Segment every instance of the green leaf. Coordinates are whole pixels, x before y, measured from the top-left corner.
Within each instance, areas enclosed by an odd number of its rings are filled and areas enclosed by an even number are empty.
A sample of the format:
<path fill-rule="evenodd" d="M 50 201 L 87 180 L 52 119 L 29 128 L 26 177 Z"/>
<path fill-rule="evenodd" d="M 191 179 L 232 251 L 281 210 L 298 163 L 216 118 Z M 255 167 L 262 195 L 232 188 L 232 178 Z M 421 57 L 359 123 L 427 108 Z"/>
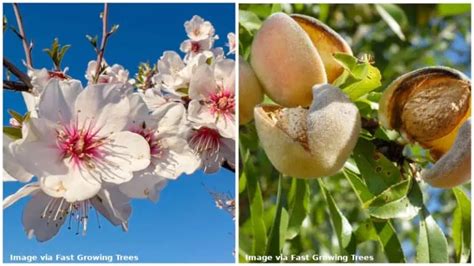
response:
<path fill-rule="evenodd" d="M 389 160 L 381 153 L 375 149 L 375 145 L 369 141 L 360 138 L 353 152 L 353 157 L 369 191 L 376 196 L 381 193 L 391 186 L 399 182 L 400 182 L 400 170 Z"/>
<path fill-rule="evenodd" d="M 351 55 L 344 53 L 334 53 L 333 56 L 341 65 L 345 69 L 349 71 L 353 71 L 351 70 L 356 66 L 357 62 L 357 58 Z"/>
<path fill-rule="evenodd" d="M 300 231 L 301 225 L 303 221 L 307 216 L 309 201 L 309 187 L 306 181 L 302 179 L 292 178 L 292 181 L 289 193 L 288 194 L 289 218 L 289 223 L 287 232 L 286 237 L 288 239 L 292 239 L 297 236 Z"/>
<path fill-rule="evenodd" d="M 97 48 L 97 43 L 98 37 L 97 35 L 93 37 L 89 35 L 86 35 L 86 37 L 91 45 L 95 48 Z"/>
<path fill-rule="evenodd" d="M 368 63 L 363 64 L 367 67 L 366 69 L 362 67 L 356 66 L 355 70 L 358 71 L 355 75 L 363 76 L 365 72 L 366 76 L 359 81 L 354 82 L 349 85 L 344 87 L 343 90 L 349 97 L 352 101 L 356 100 L 377 88 L 381 86 L 381 73 L 377 68 L 373 66 Z"/>
<path fill-rule="evenodd" d="M 451 4 L 448 3 L 444 4 L 438 4 L 437 7 L 437 11 L 440 16 L 453 16 L 462 14 L 466 13 L 470 13 L 471 8 L 470 4 Z"/>
<path fill-rule="evenodd" d="M 443 232 L 437 224 L 429 212 L 425 209 L 424 207 L 420 213 L 419 232 L 418 243 L 416 247 L 416 262 L 421 263 L 445 263 L 449 262 L 448 255 L 448 247 L 446 238 Z"/>
<path fill-rule="evenodd" d="M 7 111 L 11 116 L 13 118 L 21 124 L 23 123 L 24 119 L 24 117 L 22 115 L 11 109 L 8 109 Z"/>
<path fill-rule="evenodd" d="M 111 29 L 109 33 L 109 34 L 113 34 L 114 33 L 119 29 L 119 25 L 118 24 L 114 24 Z"/>
<path fill-rule="evenodd" d="M 376 221 L 372 220 L 372 224 L 377 234 L 378 241 L 381 246 L 388 261 L 392 263 L 402 263 L 406 262 L 402 247 L 395 230 L 391 222 L 386 220 Z"/>
<path fill-rule="evenodd" d="M 60 50 L 58 58 L 59 62 L 61 62 L 64 56 L 69 49 L 70 49 L 71 45 L 64 45 Z"/>
<path fill-rule="evenodd" d="M 350 183 L 356 193 L 356 194 L 361 202 L 361 203 L 365 203 L 372 199 L 374 196 L 367 187 L 364 183 L 364 181 L 357 175 L 348 169 L 344 169 L 343 173 L 346 178 Z"/>
<path fill-rule="evenodd" d="M 348 220 L 338 208 L 334 199 L 330 193 L 327 190 L 322 180 L 318 178 L 318 182 L 327 204 L 332 224 L 337 236 L 340 248 L 341 253 L 350 254 L 354 254 L 356 246 L 355 240 L 355 236 L 353 236 L 352 227 Z"/>
<path fill-rule="evenodd" d="M 381 219 L 390 219 L 394 218 L 407 219 L 411 219 L 416 216 L 423 206 L 423 202 L 422 193 L 417 183 L 412 181 L 411 180 L 405 180 L 390 187 L 369 202 L 368 206 L 369 214 L 374 217 Z"/>
<path fill-rule="evenodd" d="M 22 132 L 21 128 L 12 127 L 8 127 L 4 126 L 3 129 L 3 133 L 10 137 L 11 138 L 15 140 L 17 139 L 21 139 L 22 137 Z"/>
<path fill-rule="evenodd" d="M 247 190 L 250 208 L 250 218 L 252 223 L 253 235 L 253 250 L 252 254 L 259 255 L 264 255 L 267 241 L 266 233 L 266 229 L 263 218 L 263 201 L 260 186 L 256 176 L 255 170 L 252 168 L 252 164 L 249 158 L 250 154 L 248 150 L 244 159 L 244 166 L 243 170 L 245 173 L 247 181 Z"/>
<path fill-rule="evenodd" d="M 275 13 L 283 11 L 282 10 L 282 5 L 278 3 L 274 3 L 276 4 L 272 4 L 271 14 Z"/>
<path fill-rule="evenodd" d="M 251 34 L 255 31 L 259 29 L 262 23 L 262 22 L 258 17 L 257 15 L 252 12 L 243 10 L 239 10 L 239 24 L 244 28 Z"/>
<path fill-rule="evenodd" d="M 240 174 L 239 183 L 239 193 L 240 193 L 244 192 L 246 188 L 247 180 L 245 172 L 242 172 L 241 176 Z"/>
<path fill-rule="evenodd" d="M 470 260 L 471 246 L 471 203 L 469 198 L 461 188 L 453 188 L 453 192 L 455 196 L 457 203 L 456 208 L 454 212 L 452 234 L 455 249 L 456 257 L 456 262 L 462 263 L 466 263 Z"/>
<path fill-rule="evenodd" d="M 276 211 L 270 231 L 268 239 L 267 247 L 266 248 L 265 255 L 272 256 L 272 262 L 276 262 L 276 256 L 281 254 L 282 245 L 280 243 L 281 235 L 280 237 L 281 225 L 282 211 L 283 207 L 282 182 L 283 177 L 280 175 L 278 183 L 278 187 L 276 207 Z"/>
<path fill-rule="evenodd" d="M 402 30 L 402 25 L 407 25 L 407 20 L 406 16 L 404 12 L 401 8 L 394 4 L 375 4 L 375 7 L 378 13 L 391 29 L 401 40 L 405 41 L 405 37 Z"/>
<path fill-rule="evenodd" d="M 350 99 L 354 101 L 367 94 L 377 88 L 381 86 L 381 72 L 367 61 L 361 61 L 351 55 L 343 53 L 334 53 L 333 57 L 335 58 L 345 70 L 342 75 L 337 78 L 333 83 L 333 85 L 339 87 L 348 95 Z"/>

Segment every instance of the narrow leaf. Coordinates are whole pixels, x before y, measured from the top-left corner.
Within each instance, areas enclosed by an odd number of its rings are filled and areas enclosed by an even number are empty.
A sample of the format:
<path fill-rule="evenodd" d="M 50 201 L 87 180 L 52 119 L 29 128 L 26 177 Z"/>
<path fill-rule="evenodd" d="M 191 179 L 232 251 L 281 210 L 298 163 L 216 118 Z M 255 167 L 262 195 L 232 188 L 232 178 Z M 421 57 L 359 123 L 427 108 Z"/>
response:
<path fill-rule="evenodd" d="M 288 194 L 289 218 L 289 223 L 287 232 L 286 237 L 289 239 L 293 239 L 299 232 L 303 221 L 306 217 L 308 211 L 309 199 L 309 188 L 305 180 L 302 179 L 292 178 L 292 181 L 289 193 Z"/>
<path fill-rule="evenodd" d="M 350 254 L 354 254 L 356 246 L 355 243 L 355 238 L 352 232 L 352 227 L 348 220 L 338 208 L 334 199 L 324 186 L 323 182 L 319 178 L 318 182 L 321 189 L 326 200 L 329 211 L 331 222 L 333 226 L 337 236 L 340 248 L 341 253 Z"/>
<path fill-rule="evenodd" d="M 10 137 L 11 138 L 15 140 L 17 139 L 21 139 L 22 137 L 22 133 L 21 128 L 9 127 L 4 126 L 3 129 L 3 133 Z"/>
<path fill-rule="evenodd" d="M 281 250 L 282 246 L 280 244 L 280 229 L 282 213 L 283 206 L 282 193 L 282 177 L 280 174 L 278 185 L 277 199 L 276 206 L 276 210 L 275 214 L 268 238 L 268 241 L 266 249 L 265 255 L 272 256 L 272 262 L 277 262 L 275 257 L 281 254 Z"/>
<path fill-rule="evenodd" d="M 405 41 L 405 37 L 403 33 L 402 29 L 400 25 L 394 17 L 397 16 L 402 16 L 400 12 L 404 14 L 402 10 L 400 8 L 393 4 L 376 4 L 375 7 L 377 11 L 382 18 L 396 35 L 402 40 Z"/>
<path fill-rule="evenodd" d="M 424 208 L 420 213 L 419 233 L 418 242 L 416 249 L 416 262 L 421 263 L 445 263 L 449 262 L 448 257 L 448 247 L 446 238 L 443 232 L 437 224 L 429 212 Z"/>
<path fill-rule="evenodd" d="M 390 219 L 394 218 L 407 219 L 411 219 L 416 216 L 423 206 L 423 201 L 422 194 L 416 182 L 412 182 L 409 180 L 405 180 L 389 188 L 372 200 L 368 206 L 369 214 L 374 217 L 381 219 Z"/>
<path fill-rule="evenodd" d="M 457 204 L 454 214 L 452 229 L 453 233 L 453 239 L 455 248 L 456 258 L 456 262 L 462 263 L 466 263 L 470 260 L 471 246 L 471 203 L 469 198 L 461 188 L 453 188 L 453 192 L 456 198 Z"/>
<path fill-rule="evenodd" d="M 252 12 L 243 10 L 239 10 L 239 24 L 243 27 L 250 33 L 252 33 L 260 28 L 262 22 L 258 17 L 257 15 Z"/>
<path fill-rule="evenodd" d="M 386 220 L 387 221 L 372 221 L 373 228 L 374 228 L 377 234 L 378 241 L 383 249 L 384 253 L 387 258 L 388 262 L 395 263 L 402 263 L 406 262 L 402 247 L 395 230 L 391 222 Z"/>
<path fill-rule="evenodd" d="M 354 159 L 367 187 L 372 194 L 377 195 L 381 193 L 391 186 L 399 182 L 401 178 L 400 171 L 396 166 L 381 153 L 377 151 L 374 144 L 369 141 L 360 138 L 354 150 Z"/>
<path fill-rule="evenodd" d="M 22 122 L 23 124 L 24 118 L 22 115 L 11 109 L 8 109 L 7 112 L 17 121 L 21 124 Z"/>
<path fill-rule="evenodd" d="M 266 229 L 263 218 L 263 201 L 260 186 L 258 181 L 256 175 L 249 158 L 249 154 L 248 150 L 244 160 L 244 170 L 247 181 L 247 189 L 248 197 L 250 205 L 250 218 L 252 223 L 253 235 L 253 250 L 252 254 L 259 255 L 264 255 L 267 240 L 266 233 Z"/>

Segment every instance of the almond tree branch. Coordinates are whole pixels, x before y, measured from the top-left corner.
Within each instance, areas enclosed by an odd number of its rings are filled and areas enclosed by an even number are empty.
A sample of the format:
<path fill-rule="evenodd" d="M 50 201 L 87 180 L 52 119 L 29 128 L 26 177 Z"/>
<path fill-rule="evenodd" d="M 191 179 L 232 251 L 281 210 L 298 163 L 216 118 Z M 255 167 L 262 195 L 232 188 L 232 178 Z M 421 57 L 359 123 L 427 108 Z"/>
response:
<path fill-rule="evenodd" d="M 3 59 L 3 66 L 14 75 L 21 81 L 23 82 L 23 84 L 29 88 L 30 91 L 33 87 L 31 83 L 31 79 L 24 73 L 20 70 L 12 63 L 5 57 Z"/>
<path fill-rule="evenodd" d="M 97 56 L 97 64 L 95 74 L 96 72 L 95 82 L 97 82 L 100 72 L 103 59 L 108 38 L 110 37 L 110 31 L 109 33 L 107 29 L 108 21 L 108 4 L 104 2 L 104 10 L 102 14 L 102 21 L 103 25 L 102 30 L 102 36 L 100 48 L 99 48 Z"/>
<path fill-rule="evenodd" d="M 22 82 L 15 81 L 3 80 L 3 88 L 9 90 L 20 92 L 31 92 L 31 89 L 26 85 Z"/>
<path fill-rule="evenodd" d="M 27 39 L 25 33 L 23 25 L 22 17 L 20 13 L 19 7 L 17 3 L 13 3 L 13 6 L 15 15 L 19 30 L 19 37 L 21 38 L 26 59 L 27 66 L 31 68 L 33 67 L 32 62 L 32 57 L 31 53 L 32 49 L 32 44 L 29 44 Z"/>

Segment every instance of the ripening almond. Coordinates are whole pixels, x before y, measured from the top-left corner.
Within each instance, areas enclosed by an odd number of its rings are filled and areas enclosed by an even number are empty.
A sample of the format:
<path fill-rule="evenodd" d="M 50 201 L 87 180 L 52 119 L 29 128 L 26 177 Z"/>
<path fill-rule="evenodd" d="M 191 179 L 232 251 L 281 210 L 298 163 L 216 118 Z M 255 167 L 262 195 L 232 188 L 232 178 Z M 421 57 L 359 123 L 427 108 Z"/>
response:
<path fill-rule="evenodd" d="M 331 83 L 339 77 L 343 73 L 344 69 L 333 57 L 333 53 L 345 53 L 351 55 L 353 54 L 351 49 L 347 42 L 336 32 L 331 28 L 322 22 L 312 17 L 298 14 L 292 14 L 291 16 L 309 36 L 313 44 L 316 48 L 323 62 L 327 76 L 328 83 Z"/>
<path fill-rule="evenodd" d="M 294 108 L 286 108 L 275 105 L 258 105 L 254 111 L 257 132 L 262 146 L 274 167 L 283 174 L 299 178 L 314 178 L 333 175 L 341 169 L 348 158 L 356 144 L 361 127 L 360 116 L 357 108 L 339 88 L 325 84 L 313 86 L 313 101 L 309 109 L 300 107 Z"/>
<path fill-rule="evenodd" d="M 434 164 L 432 168 L 423 170 L 421 175 L 424 180 L 434 187 L 443 188 L 451 188 L 469 182 L 471 179 L 471 122 L 469 118 L 459 130 L 455 141 L 451 149 Z"/>
<path fill-rule="evenodd" d="M 250 65 L 245 61 L 246 60 L 239 55 L 239 124 L 242 125 L 247 123 L 253 120 L 253 110 L 256 105 L 262 102 L 263 98 L 263 90 L 261 86 L 259 81 Z"/>
<path fill-rule="evenodd" d="M 470 101 L 471 89 L 470 80 L 463 74 L 456 70 L 444 67 L 431 67 L 419 69 L 403 75 L 390 84 L 380 99 L 379 120 L 384 127 L 400 131 L 406 139 L 418 143 L 425 148 L 429 149 L 435 159 L 439 158 L 449 150 L 453 144 L 458 131 L 461 126 L 470 116 Z"/>
<path fill-rule="evenodd" d="M 445 67 L 429 67 L 416 70 L 401 76 L 389 85 L 382 96 L 379 105 L 379 121 L 384 127 L 397 130 L 409 141 L 418 143 L 423 147 L 429 150 L 431 155 L 436 161 L 432 169 L 424 171 L 423 178 L 433 186 L 445 188 L 456 186 L 470 180 L 470 135 L 466 127 L 470 127 L 470 122 L 465 122 L 470 118 L 471 84 L 469 79 L 459 71 Z"/>
<path fill-rule="evenodd" d="M 327 83 L 326 73 L 322 59 L 308 35 L 291 17 L 283 13 L 275 13 L 266 19 L 257 33 L 252 43 L 251 58 L 250 62 L 267 95 L 278 104 L 286 107 L 309 106 L 312 101 L 312 88 L 314 84 L 318 84 Z"/>

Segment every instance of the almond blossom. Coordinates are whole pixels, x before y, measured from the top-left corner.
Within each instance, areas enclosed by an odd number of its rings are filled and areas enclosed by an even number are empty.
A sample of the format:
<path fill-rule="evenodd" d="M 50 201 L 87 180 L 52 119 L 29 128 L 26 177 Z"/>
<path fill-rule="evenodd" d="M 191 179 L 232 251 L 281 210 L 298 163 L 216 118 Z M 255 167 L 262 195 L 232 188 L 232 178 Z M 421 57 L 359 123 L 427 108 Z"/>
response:
<path fill-rule="evenodd" d="M 226 54 L 235 54 L 236 48 L 236 43 L 235 34 L 233 33 L 228 33 L 227 38 L 228 38 L 228 42 L 227 45 L 229 48 L 229 52 Z"/>
<path fill-rule="evenodd" d="M 163 188 L 166 183 L 166 179 L 177 179 L 182 173 L 191 174 L 201 165 L 193 151 L 188 145 L 185 138 L 189 128 L 186 121 L 186 113 L 183 104 L 172 102 L 165 104 L 150 114 L 146 105 L 138 95 L 131 95 L 130 99 L 134 107 L 130 113 L 132 118 L 128 126 L 129 130 L 143 136 L 147 141 L 149 145 L 151 164 L 145 169 L 134 173 L 134 178 L 128 182 L 120 186 L 120 189 L 129 196 L 135 198 L 148 198 L 156 202 L 158 199 L 158 193 Z"/>
<path fill-rule="evenodd" d="M 189 106 L 189 112 L 188 119 L 196 123 L 215 124 L 221 136 L 228 138 L 234 138 L 235 132 L 235 65 L 233 60 L 226 59 L 216 63 L 213 67 L 206 65 L 200 66 L 193 77 L 190 83 L 189 95 L 191 99 Z"/>
<path fill-rule="evenodd" d="M 100 227 L 99 213 L 115 226 L 121 226 L 124 231 L 128 231 L 128 219 L 131 213 L 130 199 L 117 189 L 119 188 L 111 184 L 104 183 L 101 189 L 91 198 L 79 201 L 70 202 L 64 198 L 52 197 L 47 194 L 41 189 L 41 185 L 35 182 L 24 186 L 15 193 L 4 199 L 3 208 L 7 208 L 22 198 L 28 196 L 32 196 L 23 211 L 23 217 L 22 222 L 25 230 L 29 238 L 35 237 L 39 242 L 43 242 L 53 238 L 64 224 L 67 224 L 68 228 L 76 230 L 76 234 L 86 234 L 90 217 L 95 211 L 95 215 Z"/>
<path fill-rule="evenodd" d="M 119 64 L 115 64 L 111 66 L 107 65 L 105 61 L 102 62 L 105 67 L 103 71 L 100 74 L 96 81 L 95 81 L 97 73 L 96 74 L 97 61 L 89 61 L 85 76 L 88 81 L 88 84 L 95 84 L 93 83 L 102 84 L 113 84 L 117 83 L 127 85 L 122 89 L 125 91 L 129 91 L 133 88 L 134 80 L 129 78 L 129 71 Z"/>
<path fill-rule="evenodd" d="M 190 146 L 200 158 L 201 166 L 205 173 L 214 173 L 219 170 L 224 162 L 227 162 L 231 167 L 235 167 L 235 139 L 231 138 L 224 138 L 214 124 L 198 124 L 194 123 L 193 130 L 189 133 L 188 141 Z"/>
<path fill-rule="evenodd" d="M 107 182 L 119 184 L 130 180 L 133 176 L 133 172 L 146 168 L 150 162 L 149 146 L 145 139 L 139 135 L 125 130 L 129 117 L 130 101 L 119 92 L 123 85 L 111 85 L 107 84 L 91 85 L 83 90 L 80 84 L 67 87 L 60 87 L 58 80 L 51 80 L 46 87 L 38 105 L 38 118 L 33 117 L 23 126 L 24 138 L 18 143 L 11 147 L 14 157 L 22 164 L 25 169 L 37 177 L 44 192 L 50 196 L 65 198 L 69 203 L 89 199 L 98 193 L 103 182 Z"/>
<path fill-rule="evenodd" d="M 185 22 L 184 26 L 188 37 L 193 41 L 197 41 L 210 38 L 214 36 L 215 32 L 215 30 L 213 26 L 209 21 L 205 21 L 204 19 L 199 16 L 196 15 L 191 18 L 191 20 Z"/>

